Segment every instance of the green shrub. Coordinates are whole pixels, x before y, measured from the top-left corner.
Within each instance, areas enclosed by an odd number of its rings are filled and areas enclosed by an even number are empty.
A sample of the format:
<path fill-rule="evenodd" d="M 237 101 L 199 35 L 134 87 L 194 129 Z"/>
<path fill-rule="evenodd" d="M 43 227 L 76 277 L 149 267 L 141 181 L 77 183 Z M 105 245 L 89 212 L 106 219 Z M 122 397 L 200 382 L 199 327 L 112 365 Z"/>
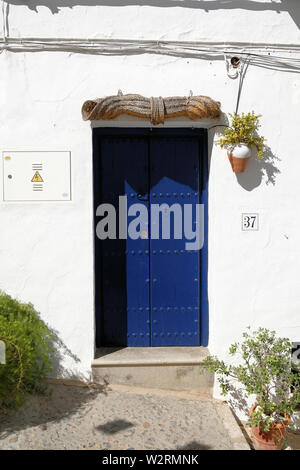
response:
<path fill-rule="evenodd" d="M 260 115 L 256 115 L 253 111 L 251 113 L 229 114 L 232 120 L 231 126 L 225 129 L 223 137 L 221 137 L 219 142 L 221 147 L 230 148 L 241 143 L 248 145 L 248 147 L 255 147 L 257 151 L 257 158 L 262 158 L 264 153 L 265 147 L 265 138 L 258 135 L 258 129 L 260 128 L 259 119 Z"/>
<path fill-rule="evenodd" d="M 52 342 L 53 338 L 51 333 L 46 325 L 42 321 L 32 305 L 21 303 L 4 293 L 0 292 L 0 339 L 5 343 L 6 349 L 6 364 L 0 364 L 0 408 L 7 407 L 18 407 L 23 404 L 27 394 L 31 393 L 40 392 L 44 390 L 42 382 L 52 367 L 52 363 L 51 359 L 53 352 Z"/>
<path fill-rule="evenodd" d="M 232 381 L 236 381 L 243 385 L 247 395 L 255 395 L 257 407 L 250 417 L 249 421 L 252 426 L 258 426 L 264 431 L 269 431 L 272 423 L 281 421 L 284 413 L 292 415 L 295 411 L 300 401 L 300 375 L 292 372 L 291 342 L 286 338 L 278 338 L 275 332 L 262 327 L 252 333 L 250 329 L 243 334 L 243 342 L 233 344 L 229 349 L 230 355 L 240 357 L 239 365 L 228 364 L 214 356 L 210 356 L 204 360 L 203 368 L 216 373 L 223 395 L 230 393 Z"/>

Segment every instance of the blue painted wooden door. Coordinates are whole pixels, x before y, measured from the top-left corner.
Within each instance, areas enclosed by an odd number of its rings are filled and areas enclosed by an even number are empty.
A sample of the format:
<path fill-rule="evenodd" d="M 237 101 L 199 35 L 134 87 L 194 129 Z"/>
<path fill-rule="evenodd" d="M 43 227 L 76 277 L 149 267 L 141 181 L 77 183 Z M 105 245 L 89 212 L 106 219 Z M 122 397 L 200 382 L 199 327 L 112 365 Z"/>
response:
<path fill-rule="evenodd" d="M 96 240 L 96 300 L 99 311 L 97 321 L 98 345 L 117 346 L 191 346 L 200 344 L 200 250 L 186 250 L 183 217 L 185 204 L 195 204 L 200 202 L 201 189 L 200 148 L 201 142 L 198 136 L 184 136 L 152 134 L 149 129 L 140 135 L 114 135 L 102 136 L 97 143 L 95 172 L 97 173 L 95 181 L 99 186 L 95 192 L 95 203 L 111 203 L 116 209 L 116 239 Z M 149 216 L 143 232 L 149 237 L 135 239 L 119 237 L 120 221 L 119 196 L 127 196 L 127 210 L 133 204 L 138 202 L 146 208 Z M 181 227 L 184 238 L 174 238 L 174 215 L 170 211 L 171 223 L 170 238 L 163 238 L 163 203 L 169 207 L 175 204 L 181 209 L 182 217 Z M 157 203 L 162 210 L 159 216 L 159 230 L 155 226 L 157 219 L 151 220 L 151 207 Z M 156 232 L 156 239 L 150 231 L 150 226 Z M 128 216 L 127 225 L 135 217 Z M 193 214 L 193 227 L 195 231 L 195 214 Z"/>

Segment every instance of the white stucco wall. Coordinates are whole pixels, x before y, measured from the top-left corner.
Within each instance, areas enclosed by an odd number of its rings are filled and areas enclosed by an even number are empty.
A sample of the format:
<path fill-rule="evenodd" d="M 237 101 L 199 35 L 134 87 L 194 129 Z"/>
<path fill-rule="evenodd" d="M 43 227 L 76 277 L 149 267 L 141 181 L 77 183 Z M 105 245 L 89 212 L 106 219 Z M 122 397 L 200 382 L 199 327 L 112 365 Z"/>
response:
<path fill-rule="evenodd" d="M 87 99 L 114 94 L 121 88 L 124 93 L 134 92 L 149 96 L 187 95 L 191 89 L 196 94 L 204 94 L 221 101 L 223 113 L 234 112 L 239 81 L 228 78 L 223 61 L 152 55 L 107 56 L 58 52 L 3 52 L 0 56 L 0 99 L 1 105 L 0 150 L 71 150 L 73 201 L 61 203 L 0 203 L 0 287 L 21 300 L 32 302 L 41 313 L 42 318 L 55 329 L 68 351 L 63 351 L 60 361 L 61 373 L 73 376 L 88 375 L 94 350 L 94 320 L 92 194 L 92 135 L 90 123 L 81 121 L 81 104 Z M 239 106 L 241 111 L 254 110 L 262 115 L 262 130 L 275 157 L 274 163 L 279 171 L 272 184 L 263 168 L 253 159 L 244 175 L 236 177 L 231 169 L 224 150 L 212 144 L 209 189 L 209 258 L 210 352 L 226 357 L 228 345 L 237 340 L 247 325 L 271 327 L 294 341 L 300 341 L 300 300 L 299 277 L 300 255 L 299 182 L 300 164 L 297 137 L 299 130 L 300 83 L 298 73 L 274 71 L 249 65 Z M 107 6 L 110 2 L 36 1 L 22 2 L 8 1 L 8 33 L 14 37 L 91 37 L 256 42 L 299 44 L 300 9 L 297 0 L 227 2 L 191 0 L 186 1 L 139 2 L 112 2 L 121 6 Z M 258 232 L 241 232 L 241 212 L 259 212 L 260 227 Z M 168 125 L 196 125 L 186 120 L 169 122 Z M 123 119 L 124 125 L 135 125 L 136 121 Z M 149 125 L 138 120 L 137 125 Z M 210 130 L 210 142 L 215 137 Z M 234 7 L 245 4 L 245 9 Z"/>

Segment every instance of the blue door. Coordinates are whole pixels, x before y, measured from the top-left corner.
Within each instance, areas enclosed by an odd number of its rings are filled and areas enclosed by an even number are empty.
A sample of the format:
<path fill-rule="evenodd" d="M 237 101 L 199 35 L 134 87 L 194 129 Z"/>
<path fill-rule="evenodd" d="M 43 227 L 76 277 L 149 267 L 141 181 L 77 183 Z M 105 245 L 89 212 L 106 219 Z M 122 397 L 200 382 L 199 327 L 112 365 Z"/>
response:
<path fill-rule="evenodd" d="M 205 134 L 202 130 L 98 129 L 94 131 L 94 168 L 95 212 L 100 203 L 111 204 L 115 209 L 115 236 L 101 240 L 95 236 L 96 302 L 96 316 L 97 346 L 196 346 L 201 344 L 201 323 L 206 332 L 207 303 L 206 298 L 206 244 L 202 250 L 186 249 L 184 217 L 186 206 L 195 207 L 206 200 L 206 187 Z M 141 236 L 132 238 L 128 234 L 128 226 L 141 213 L 129 210 L 136 203 L 143 205 L 144 224 L 139 226 Z M 196 211 L 192 209 L 191 229 L 196 231 Z M 170 234 L 164 225 L 170 219 Z M 95 217 L 96 226 L 102 217 Z"/>

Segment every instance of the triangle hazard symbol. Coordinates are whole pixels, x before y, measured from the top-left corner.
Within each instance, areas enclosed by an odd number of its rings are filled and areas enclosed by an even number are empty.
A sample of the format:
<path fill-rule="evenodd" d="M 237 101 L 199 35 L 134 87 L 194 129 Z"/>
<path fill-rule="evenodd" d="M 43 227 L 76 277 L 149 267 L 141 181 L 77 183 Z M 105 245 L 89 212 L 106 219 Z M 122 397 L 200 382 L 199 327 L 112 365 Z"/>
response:
<path fill-rule="evenodd" d="M 43 180 L 39 172 L 37 171 L 36 171 L 31 181 L 32 182 L 43 182 Z"/>

